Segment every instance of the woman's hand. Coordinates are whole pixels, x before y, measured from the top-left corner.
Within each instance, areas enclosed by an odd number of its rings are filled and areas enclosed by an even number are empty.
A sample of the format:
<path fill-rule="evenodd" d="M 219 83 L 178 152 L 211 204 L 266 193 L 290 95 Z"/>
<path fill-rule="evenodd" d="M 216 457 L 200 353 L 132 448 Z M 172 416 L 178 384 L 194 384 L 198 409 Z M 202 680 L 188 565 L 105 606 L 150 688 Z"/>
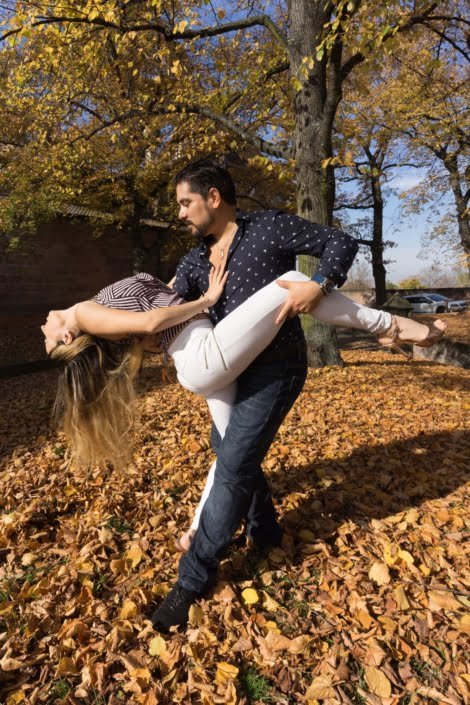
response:
<path fill-rule="evenodd" d="M 212 306 L 217 302 L 221 295 L 225 286 L 228 276 L 228 272 L 224 272 L 224 263 L 222 262 L 210 268 L 211 269 L 209 275 L 209 286 L 206 292 L 202 298 L 204 301 L 206 306 Z"/>

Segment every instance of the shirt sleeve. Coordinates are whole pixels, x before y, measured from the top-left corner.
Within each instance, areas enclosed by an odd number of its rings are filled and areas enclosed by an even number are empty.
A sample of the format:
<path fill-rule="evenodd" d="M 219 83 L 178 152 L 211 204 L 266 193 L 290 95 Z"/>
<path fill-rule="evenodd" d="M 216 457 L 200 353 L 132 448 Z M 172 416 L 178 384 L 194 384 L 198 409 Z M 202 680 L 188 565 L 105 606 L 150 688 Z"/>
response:
<path fill-rule="evenodd" d="M 109 286 L 105 287 L 92 297 L 91 301 L 102 305 L 106 305 L 107 301 L 109 301 L 112 297 L 112 290 L 111 285 L 107 285 Z"/>
<path fill-rule="evenodd" d="M 335 285 L 342 286 L 347 278 L 347 273 L 353 262 L 358 250 L 358 244 L 353 237 L 342 231 L 334 228 L 313 223 L 298 216 L 282 212 L 278 212 L 275 217 L 276 231 L 282 249 L 297 254 L 306 254 L 321 259 L 317 273 L 333 281 Z"/>
<path fill-rule="evenodd" d="M 200 297 L 201 293 L 191 279 L 191 272 L 192 268 L 185 257 L 183 257 L 177 266 L 175 277 L 175 281 L 172 288 L 178 295 L 187 301 L 197 300 Z"/>

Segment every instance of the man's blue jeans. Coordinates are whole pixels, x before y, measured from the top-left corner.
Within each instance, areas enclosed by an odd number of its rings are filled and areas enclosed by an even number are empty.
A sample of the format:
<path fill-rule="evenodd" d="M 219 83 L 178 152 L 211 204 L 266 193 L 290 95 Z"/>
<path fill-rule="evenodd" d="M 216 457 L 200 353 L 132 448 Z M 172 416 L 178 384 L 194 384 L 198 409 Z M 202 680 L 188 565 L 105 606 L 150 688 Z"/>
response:
<path fill-rule="evenodd" d="M 307 363 L 305 343 L 300 342 L 278 350 L 268 350 L 261 354 L 238 379 L 238 392 L 225 435 L 216 448 L 217 460 L 214 483 L 201 515 L 199 526 L 187 554 L 181 559 L 179 569 L 179 581 L 183 587 L 201 594 L 215 582 L 218 564 L 243 519 L 247 519 L 248 535 L 256 541 L 267 544 L 279 538 L 280 532 L 269 488 L 261 469 L 261 464 L 283 420 L 298 396 L 306 379 Z"/>

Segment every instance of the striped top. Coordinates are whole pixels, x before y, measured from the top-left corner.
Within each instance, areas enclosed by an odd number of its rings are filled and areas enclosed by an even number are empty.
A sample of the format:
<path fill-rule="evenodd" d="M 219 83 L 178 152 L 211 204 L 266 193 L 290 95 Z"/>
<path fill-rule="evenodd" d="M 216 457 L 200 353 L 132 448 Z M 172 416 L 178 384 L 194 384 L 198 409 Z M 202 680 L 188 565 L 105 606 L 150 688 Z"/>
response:
<path fill-rule="evenodd" d="M 172 306 L 186 303 L 184 299 L 156 277 L 146 273 L 139 273 L 133 276 L 123 279 L 101 289 L 92 299 L 95 302 L 111 308 L 138 312 L 151 310 L 156 308 Z M 186 321 L 166 329 L 162 331 L 160 345 L 167 352 L 171 343 L 190 321 Z M 191 319 L 206 317 L 206 314 L 199 314 Z"/>

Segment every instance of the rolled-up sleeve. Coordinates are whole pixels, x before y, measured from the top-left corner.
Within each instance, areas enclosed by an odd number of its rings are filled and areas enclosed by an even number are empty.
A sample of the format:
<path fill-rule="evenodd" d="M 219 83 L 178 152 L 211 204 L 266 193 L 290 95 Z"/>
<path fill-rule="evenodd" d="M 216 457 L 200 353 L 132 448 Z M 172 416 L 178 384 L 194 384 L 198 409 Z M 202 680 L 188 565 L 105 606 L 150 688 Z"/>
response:
<path fill-rule="evenodd" d="M 331 280 L 339 287 L 345 283 L 348 271 L 351 266 L 358 251 L 358 244 L 354 238 L 341 230 L 313 223 L 295 215 L 279 212 L 275 219 L 277 233 L 282 249 L 297 254 L 306 254 L 320 259 L 318 273 Z"/>

